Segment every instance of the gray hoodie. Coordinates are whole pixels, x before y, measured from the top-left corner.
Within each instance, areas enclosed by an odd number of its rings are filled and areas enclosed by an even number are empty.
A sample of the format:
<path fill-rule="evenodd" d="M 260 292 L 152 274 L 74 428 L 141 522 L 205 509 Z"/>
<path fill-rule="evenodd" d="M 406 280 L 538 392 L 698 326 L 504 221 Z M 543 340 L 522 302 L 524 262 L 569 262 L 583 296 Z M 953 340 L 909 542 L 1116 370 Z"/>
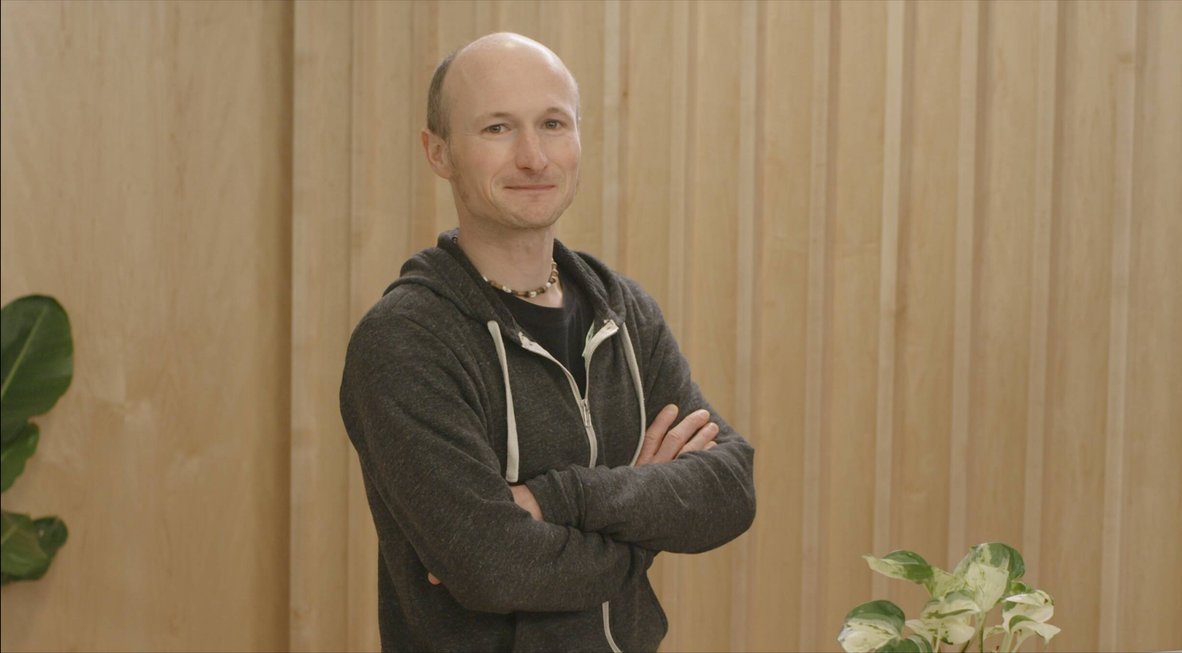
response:
<path fill-rule="evenodd" d="M 656 650 L 668 623 L 645 574 L 657 551 L 692 553 L 716 548 L 747 530 L 754 516 L 753 448 L 711 409 L 721 430 L 711 451 L 687 453 L 668 463 L 634 467 L 646 426 L 665 404 L 678 404 L 682 417 L 699 408 L 708 408 L 655 302 L 641 288 L 588 255 L 572 252 L 556 241 L 554 254 L 566 283 L 578 283 L 595 314 L 584 352 L 587 373 L 585 397 L 567 371 L 522 331 L 495 291 L 486 285 L 447 232 L 436 247 L 419 252 L 403 266 L 401 275 L 356 327 L 349 344 L 340 395 L 343 420 L 358 454 L 380 543 L 379 616 L 383 650 Z M 539 523 L 514 503 L 509 484 L 527 483 L 546 519 Z M 427 582 L 428 570 L 443 582 L 437 586 Z"/>

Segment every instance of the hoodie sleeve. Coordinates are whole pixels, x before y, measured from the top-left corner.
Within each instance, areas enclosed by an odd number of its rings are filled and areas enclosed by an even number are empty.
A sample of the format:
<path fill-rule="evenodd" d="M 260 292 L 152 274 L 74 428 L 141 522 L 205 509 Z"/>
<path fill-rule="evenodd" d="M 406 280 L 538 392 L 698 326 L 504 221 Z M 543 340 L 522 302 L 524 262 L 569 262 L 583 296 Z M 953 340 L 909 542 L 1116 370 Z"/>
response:
<path fill-rule="evenodd" d="M 716 548 L 746 531 L 754 519 L 753 448 L 710 406 L 691 377 L 689 367 L 655 302 L 634 284 L 629 284 L 639 309 L 631 320 L 644 386 L 647 416 L 654 417 L 665 404 L 677 404 L 680 417 L 705 407 L 720 428 L 715 447 L 707 451 L 691 452 L 665 463 L 631 467 L 572 467 L 547 472 L 527 482 L 547 520 L 660 551 L 695 553 Z"/>
<path fill-rule="evenodd" d="M 587 610 L 619 594 L 629 582 L 645 574 L 653 553 L 598 532 L 585 532 L 573 527 L 537 521 L 514 503 L 510 487 L 501 475 L 499 460 L 486 439 L 476 382 L 452 349 L 430 329 L 397 313 L 366 317 L 354 332 L 347 353 L 341 391 L 341 413 L 371 489 L 371 504 L 382 547 L 394 547 L 403 535 L 425 566 L 465 609 L 489 612 Z"/>

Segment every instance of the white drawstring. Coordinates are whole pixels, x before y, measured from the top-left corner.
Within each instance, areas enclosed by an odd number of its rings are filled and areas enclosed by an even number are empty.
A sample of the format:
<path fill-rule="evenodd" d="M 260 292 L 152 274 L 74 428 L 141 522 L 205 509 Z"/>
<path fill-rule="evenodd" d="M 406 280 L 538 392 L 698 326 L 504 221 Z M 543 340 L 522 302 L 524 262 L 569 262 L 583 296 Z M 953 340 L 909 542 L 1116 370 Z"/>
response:
<path fill-rule="evenodd" d="M 636 450 L 629 465 L 634 466 L 641 452 L 644 440 L 647 423 L 644 393 L 639 368 L 631 341 L 626 323 L 621 325 L 625 344 L 625 353 L 633 381 L 639 403 L 640 423 L 640 432 Z"/>
<path fill-rule="evenodd" d="M 519 450 L 517 430 L 506 353 L 500 328 L 496 321 L 489 321 L 486 325 L 492 336 L 502 370 L 505 389 L 508 434 L 505 478 L 510 483 L 517 483 L 519 473 Z"/>

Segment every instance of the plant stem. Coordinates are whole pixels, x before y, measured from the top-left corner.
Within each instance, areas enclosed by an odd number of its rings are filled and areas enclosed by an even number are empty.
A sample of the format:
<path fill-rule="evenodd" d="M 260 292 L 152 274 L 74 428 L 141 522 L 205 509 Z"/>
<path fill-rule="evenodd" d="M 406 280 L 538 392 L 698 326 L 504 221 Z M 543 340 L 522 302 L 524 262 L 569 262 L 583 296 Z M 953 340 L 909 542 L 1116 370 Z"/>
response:
<path fill-rule="evenodd" d="M 1013 633 L 1008 631 L 1005 637 L 999 650 L 1005 653 L 1011 653 L 1010 645 L 1012 643 Z"/>

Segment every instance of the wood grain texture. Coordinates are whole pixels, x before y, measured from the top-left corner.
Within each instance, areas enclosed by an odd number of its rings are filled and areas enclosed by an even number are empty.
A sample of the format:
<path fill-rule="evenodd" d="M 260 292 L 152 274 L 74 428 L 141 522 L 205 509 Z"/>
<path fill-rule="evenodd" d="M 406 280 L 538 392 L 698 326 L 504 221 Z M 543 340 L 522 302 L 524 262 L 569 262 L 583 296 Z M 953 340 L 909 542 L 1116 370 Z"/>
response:
<path fill-rule="evenodd" d="M 745 538 L 704 556 L 659 555 L 650 575 L 671 623 L 662 650 L 833 650 L 844 613 L 870 598 L 892 598 L 912 614 L 923 601 L 921 590 L 875 579 L 859 557 L 907 547 L 948 566 L 976 541 L 1008 541 L 1026 555 L 1028 580 L 1054 594 L 1061 633 L 1048 650 L 1169 650 L 1182 641 L 1178 504 L 1182 499 L 1182 338 L 1182 184 L 1180 3 L 897 3 L 428 1 L 397 3 L 2 3 L 2 297 L 36 291 L 57 294 L 72 312 L 78 346 L 76 386 L 42 423 L 42 447 L 4 507 L 64 516 L 73 536 L 45 580 L 3 588 L 3 650 L 377 650 L 376 542 L 355 456 L 342 432 L 335 398 L 345 338 L 409 255 L 456 223 L 450 188 L 426 167 L 419 142 L 430 76 L 442 55 L 487 32 L 510 29 L 544 41 L 562 57 L 581 85 L 582 188 L 559 228 L 564 242 L 604 258 L 655 295 L 710 401 L 755 443 L 759 515 Z"/>
<path fill-rule="evenodd" d="M 0 198 L 0 292 L 4 303 L 31 292 L 57 296 L 71 317 L 76 359 L 72 387 L 49 414 L 34 420 L 42 427 L 39 451 L 3 500 L 5 510 L 63 517 L 71 536 L 43 580 L 4 586 L 0 646 L 4 650 L 287 650 L 291 309 L 291 6 L 275 4 L 3 2 L 0 63 Z"/>
<path fill-rule="evenodd" d="M 832 208 L 831 190 L 833 174 L 836 101 L 836 53 L 839 46 L 838 16 L 836 6 L 823 2 L 813 2 L 813 68 L 811 77 L 812 97 L 810 108 L 811 137 L 810 142 L 807 248 L 806 328 L 804 345 L 806 349 L 803 448 L 802 490 L 800 610 L 797 646 L 801 651 L 816 647 L 821 606 L 817 600 L 821 590 L 822 533 L 823 517 L 822 492 L 824 441 L 828 380 L 826 365 L 829 323 L 831 319 L 830 293 L 829 288 L 831 273 L 830 237 Z"/>
<path fill-rule="evenodd" d="M 1177 620 L 1161 616 L 1182 614 L 1182 594 L 1176 581 L 1180 565 L 1177 542 L 1182 541 L 1182 520 L 1177 513 L 1178 498 L 1182 496 L 1182 477 L 1175 472 L 1182 457 L 1182 340 L 1177 336 L 1182 330 L 1182 258 L 1177 255 L 1182 238 L 1182 187 L 1175 173 L 1182 168 L 1182 133 L 1175 118 L 1182 113 L 1182 71 L 1175 62 L 1182 60 L 1182 41 L 1171 36 L 1182 21 L 1182 3 L 1152 3 L 1141 4 L 1134 133 L 1130 256 L 1128 344 L 1122 522 L 1125 546 L 1121 547 L 1117 631 L 1118 643 L 1124 648 L 1132 638 L 1145 650 L 1165 650 L 1177 646 L 1182 636 Z"/>
<path fill-rule="evenodd" d="M 339 416 L 338 392 L 340 371 L 351 327 L 350 316 L 351 217 L 354 193 L 352 155 L 354 5 L 330 2 L 310 2 L 296 5 L 294 42 L 292 251 L 291 448 L 291 605 L 289 646 L 292 650 L 315 651 L 340 647 L 348 641 L 349 574 L 341 573 L 349 563 L 349 446 Z"/>
<path fill-rule="evenodd" d="M 1040 581 L 1043 519 L 1043 494 L 1047 407 L 1047 378 L 1052 249 L 1051 243 L 1056 191 L 1056 159 L 1059 119 L 1057 98 L 1060 88 L 1060 7 L 1046 2 L 1038 7 L 1037 74 L 1035 97 L 1035 140 L 1033 204 L 1030 264 L 1030 325 L 1027 380 L 1028 387 L 1026 409 L 1023 532 L 1023 551 L 1029 566 L 1032 584 Z M 1031 105 L 1029 99 L 1014 110 Z M 1019 190 L 1022 184 L 1014 184 Z"/>
<path fill-rule="evenodd" d="M 885 101 L 885 79 L 887 4 L 836 4 L 838 40 L 834 65 L 834 102 L 830 103 L 832 137 L 831 175 L 826 195 L 830 198 L 824 304 L 828 313 L 824 343 L 824 418 L 821 430 L 822 446 L 820 584 L 814 599 L 821 612 L 815 621 L 816 635 L 809 647 L 834 647 L 837 630 L 831 620 L 834 614 L 845 612 L 871 594 L 872 579 L 861 557 L 873 548 L 874 462 L 877 393 L 875 367 L 878 360 L 878 333 L 882 220 Z M 842 192 L 847 188 L 859 188 L 859 192 Z"/>
<path fill-rule="evenodd" d="M 1121 4 L 1066 4 L 1062 6 L 1063 70 L 1058 168 L 1060 176 L 1055 201 L 1064 221 L 1056 223 L 1052 241 L 1051 297 L 1048 350 L 1047 427 L 1045 446 L 1044 508 L 1060 536 L 1042 538 L 1040 573 L 1044 587 L 1055 596 L 1072 596 L 1070 601 L 1056 601 L 1056 616 L 1071 626 L 1052 642 L 1050 650 L 1074 650 L 1099 647 L 1104 496 L 1106 411 L 1108 391 L 1113 215 L 1113 191 L 1116 125 L 1112 82 L 1118 65 Z M 1068 533 L 1076 534 L 1068 546 L 1061 536 Z"/>
<path fill-rule="evenodd" d="M 902 143 L 905 137 L 905 106 L 909 6 L 900 0 L 890 2 L 887 10 L 884 118 L 883 141 L 882 215 L 881 219 L 882 243 L 880 252 L 877 379 L 875 418 L 873 545 L 875 552 L 889 551 L 893 467 L 894 403 L 896 356 L 895 331 L 898 301 L 898 248 L 901 194 L 906 174 Z M 871 585 L 875 595 L 884 595 L 887 589 L 887 577 L 876 575 Z"/>
<path fill-rule="evenodd" d="M 1138 44 L 1140 21 L 1139 4 L 1131 3 L 1122 9 L 1117 37 L 1118 59 L 1114 75 L 1116 104 L 1115 113 L 1113 179 L 1112 183 L 1111 294 L 1109 302 L 1109 331 L 1105 436 L 1104 504 L 1103 508 L 1100 591 L 1102 596 L 1099 641 L 1101 650 L 1119 651 L 1119 594 L 1121 553 L 1124 545 L 1123 514 L 1127 407 L 1130 289 L 1130 258 L 1136 123 Z"/>
<path fill-rule="evenodd" d="M 970 387 L 973 362 L 971 358 L 975 299 L 975 286 L 974 282 L 978 176 L 977 171 L 978 149 L 979 79 L 982 4 L 974 0 L 961 3 L 959 69 L 959 105 L 957 115 L 955 224 L 952 359 L 952 395 L 949 462 L 948 564 L 964 555 L 968 545 L 967 537 L 969 478 L 969 459 Z"/>

